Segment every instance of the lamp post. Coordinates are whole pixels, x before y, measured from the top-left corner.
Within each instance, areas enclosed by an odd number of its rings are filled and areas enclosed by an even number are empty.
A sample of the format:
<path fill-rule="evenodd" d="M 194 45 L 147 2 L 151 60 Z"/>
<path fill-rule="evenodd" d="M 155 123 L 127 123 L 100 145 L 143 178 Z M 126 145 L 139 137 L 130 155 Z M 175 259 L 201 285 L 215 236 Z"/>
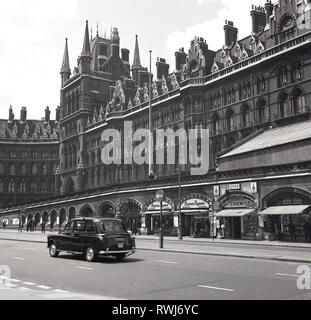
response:
<path fill-rule="evenodd" d="M 178 191 L 179 197 L 179 211 L 178 222 L 178 226 L 179 240 L 183 240 L 183 228 L 182 217 L 181 200 L 181 177 L 180 166 L 178 166 L 178 177 L 179 193 Z"/>
<path fill-rule="evenodd" d="M 159 234 L 160 249 L 163 249 L 164 245 L 163 228 L 163 205 L 164 195 L 164 191 L 160 190 L 158 192 L 157 190 L 156 197 L 157 201 L 161 202 L 160 203 L 160 236 Z"/>
<path fill-rule="evenodd" d="M 152 176 L 153 174 L 153 156 L 152 139 L 153 141 L 152 132 L 152 82 L 151 78 L 152 76 L 151 72 L 152 64 L 152 52 L 151 50 L 149 51 L 150 57 L 150 64 L 149 83 L 149 175 Z"/>

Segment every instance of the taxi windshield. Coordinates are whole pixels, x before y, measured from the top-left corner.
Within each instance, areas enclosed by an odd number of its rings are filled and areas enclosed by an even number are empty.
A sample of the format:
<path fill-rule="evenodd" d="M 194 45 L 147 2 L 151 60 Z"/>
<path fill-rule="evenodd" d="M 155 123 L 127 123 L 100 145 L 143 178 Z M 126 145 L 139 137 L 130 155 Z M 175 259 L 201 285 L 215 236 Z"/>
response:
<path fill-rule="evenodd" d="M 124 224 L 120 221 L 105 221 L 101 223 L 101 227 L 103 232 L 122 232 L 126 231 Z"/>

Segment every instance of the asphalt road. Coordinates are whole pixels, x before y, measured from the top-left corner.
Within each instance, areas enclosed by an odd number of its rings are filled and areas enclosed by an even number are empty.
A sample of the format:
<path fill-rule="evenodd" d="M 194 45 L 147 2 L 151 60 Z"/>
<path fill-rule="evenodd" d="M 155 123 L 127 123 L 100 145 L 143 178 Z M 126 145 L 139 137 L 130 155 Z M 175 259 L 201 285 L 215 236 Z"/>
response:
<path fill-rule="evenodd" d="M 11 284 L 12 288 L 8 290 L 0 290 L 0 299 L 102 299 L 159 300 L 230 300 L 241 299 L 246 300 L 266 299 L 311 299 L 311 290 L 297 290 L 297 268 L 301 264 L 273 261 L 187 254 L 144 251 L 138 251 L 135 255 L 128 258 L 123 262 L 116 262 L 112 259 L 102 258 L 94 263 L 87 263 L 80 257 L 62 253 L 59 258 L 55 259 L 50 258 L 45 244 L 16 242 L 0 240 L 0 265 L 10 266 L 12 279 Z"/>

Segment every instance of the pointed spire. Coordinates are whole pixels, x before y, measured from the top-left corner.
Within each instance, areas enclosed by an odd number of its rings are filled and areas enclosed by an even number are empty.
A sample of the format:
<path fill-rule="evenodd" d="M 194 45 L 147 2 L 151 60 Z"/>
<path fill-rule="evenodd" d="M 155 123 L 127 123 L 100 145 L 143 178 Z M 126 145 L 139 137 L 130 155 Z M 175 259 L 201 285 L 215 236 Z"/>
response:
<path fill-rule="evenodd" d="M 99 37 L 99 25 L 97 20 L 97 26 L 96 37 Z"/>
<path fill-rule="evenodd" d="M 141 66 L 140 55 L 139 50 L 138 39 L 138 35 L 136 35 L 135 49 L 134 54 L 134 59 L 133 66 L 131 67 L 136 68 L 140 68 Z"/>
<path fill-rule="evenodd" d="M 70 73 L 70 65 L 69 61 L 68 44 L 68 39 L 66 38 L 65 48 L 64 53 L 63 60 L 62 64 L 61 73 Z"/>
<path fill-rule="evenodd" d="M 90 45 L 89 30 L 88 25 L 88 21 L 86 21 L 86 25 L 84 39 L 83 47 L 82 51 L 82 55 L 89 55 L 91 54 Z"/>

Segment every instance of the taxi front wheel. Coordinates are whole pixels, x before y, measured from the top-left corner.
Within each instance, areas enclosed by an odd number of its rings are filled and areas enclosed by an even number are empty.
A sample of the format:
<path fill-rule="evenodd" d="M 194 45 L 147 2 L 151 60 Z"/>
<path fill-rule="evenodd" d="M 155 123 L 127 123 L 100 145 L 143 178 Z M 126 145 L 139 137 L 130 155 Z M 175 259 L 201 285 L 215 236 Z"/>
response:
<path fill-rule="evenodd" d="M 85 251 L 85 260 L 89 262 L 93 262 L 96 258 L 96 256 L 94 248 L 90 247 L 88 247 Z"/>

